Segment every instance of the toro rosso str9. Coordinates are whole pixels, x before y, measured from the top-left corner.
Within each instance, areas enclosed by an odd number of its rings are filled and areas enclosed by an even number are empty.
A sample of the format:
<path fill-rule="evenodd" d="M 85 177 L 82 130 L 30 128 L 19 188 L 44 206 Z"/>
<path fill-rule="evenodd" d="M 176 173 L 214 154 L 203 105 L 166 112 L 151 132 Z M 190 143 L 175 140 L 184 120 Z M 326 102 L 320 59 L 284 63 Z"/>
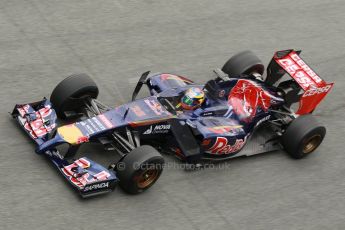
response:
<path fill-rule="evenodd" d="M 312 115 L 313 111 L 331 89 L 334 83 L 327 83 L 310 68 L 299 56 L 300 51 L 288 50 L 275 52 L 264 77 L 264 66 L 257 56 L 248 50 L 232 56 L 222 68 L 214 70 L 214 76 L 204 84 L 198 84 L 184 77 L 167 73 L 153 74 L 146 72 L 141 76 L 133 93 L 132 102 L 112 108 L 97 100 L 99 91 L 94 81 L 86 74 L 75 74 L 65 79 L 56 86 L 51 95 L 50 100 L 46 99 L 33 103 L 17 104 L 11 114 L 37 145 L 36 152 L 47 156 L 71 185 L 75 187 L 83 197 L 105 193 L 113 190 L 117 184 L 128 193 L 135 194 L 145 191 L 155 183 L 162 173 L 164 162 L 161 153 L 172 153 L 188 165 L 199 167 L 210 160 L 221 160 L 241 156 L 248 156 L 275 150 L 283 149 L 292 157 L 297 159 L 305 157 L 316 149 L 322 141 L 326 132 L 325 127 L 319 124 Z M 89 142 L 97 142 L 121 157 L 107 168 L 86 157 L 75 158 L 79 146 Z M 144 84 L 149 88 L 150 96 L 140 99 L 135 98 Z M 57 125 L 57 121 L 64 121 L 64 125 Z"/>

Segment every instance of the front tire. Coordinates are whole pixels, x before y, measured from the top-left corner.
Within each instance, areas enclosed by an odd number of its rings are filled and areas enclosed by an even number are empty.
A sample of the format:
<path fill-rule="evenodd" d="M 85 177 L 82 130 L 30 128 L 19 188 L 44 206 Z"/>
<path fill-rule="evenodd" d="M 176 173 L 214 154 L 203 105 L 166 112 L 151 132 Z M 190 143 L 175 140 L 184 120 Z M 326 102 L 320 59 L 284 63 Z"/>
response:
<path fill-rule="evenodd" d="M 158 151 L 151 146 L 143 145 L 133 150 L 124 157 L 118 164 L 116 171 L 118 177 L 120 181 L 119 184 L 122 189 L 126 192 L 132 194 L 138 194 L 143 192 L 150 188 L 159 178 L 163 170 L 164 163 L 164 159 Z"/>
<path fill-rule="evenodd" d="M 59 118 L 63 119 L 67 118 L 65 112 L 70 111 L 77 111 L 81 109 L 82 105 L 82 100 L 88 97 L 96 99 L 98 95 L 99 91 L 97 86 L 95 82 L 86 74 L 75 74 L 66 78 L 59 83 L 54 89 L 51 95 L 50 99 Z"/>
<path fill-rule="evenodd" d="M 323 140 L 326 133 L 325 127 L 319 124 L 315 118 L 311 115 L 301 115 L 290 123 L 290 124 L 287 128 L 282 137 L 282 142 L 283 146 L 286 151 L 291 157 L 296 159 L 300 159 L 305 157 L 314 151 L 320 145 Z"/>

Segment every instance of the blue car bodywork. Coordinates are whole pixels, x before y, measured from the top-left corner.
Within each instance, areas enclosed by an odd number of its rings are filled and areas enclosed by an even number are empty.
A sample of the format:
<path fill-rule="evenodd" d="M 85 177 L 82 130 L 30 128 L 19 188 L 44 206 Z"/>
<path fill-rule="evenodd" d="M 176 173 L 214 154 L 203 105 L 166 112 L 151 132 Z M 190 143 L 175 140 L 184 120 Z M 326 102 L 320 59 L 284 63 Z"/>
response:
<path fill-rule="evenodd" d="M 147 84 L 151 96 L 131 101 L 123 105 L 111 109 L 92 117 L 81 119 L 74 123 L 57 127 L 56 114 L 52 105 L 47 99 L 38 102 L 25 104 L 17 104 L 12 112 L 13 116 L 37 145 L 36 152 L 47 156 L 71 184 L 84 196 L 94 195 L 111 191 L 115 188 L 118 179 L 114 170 L 108 169 L 85 157 L 71 160 L 80 145 L 89 142 L 102 142 L 102 138 L 110 136 L 118 139 L 134 134 L 141 144 L 149 144 L 163 151 L 172 152 L 179 158 L 192 164 L 204 159 L 213 159 L 218 160 L 270 151 L 281 148 L 278 140 L 279 136 L 271 125 L 275 120 L 280 118 L 276 111 L 287 103 L 285 99 L 277 89 L 256 76 L 252 75 L 246 75 L 223 79 L 219 77 L 201 85 L 181 76 L 165 73 L 159 73 L 141 79 L 141 84 Z M 180 105 L 180 99 L 184 92 L 191 87 L 197 87 L 203 89 L 206 94 L 205 102 L 197 110 L 183 110 Z M 258 139 L 257 146 L 245 151 L 246 144 L 261 127 L 265 127 L 265 132 L 259 135 L 266 135 L 264 139 Z M 64 144 L 69 144 L 68 153 L 60 153 L 57 147 Z M 130 141 L 130 145 L 139 145 L 134 141 Z"/>

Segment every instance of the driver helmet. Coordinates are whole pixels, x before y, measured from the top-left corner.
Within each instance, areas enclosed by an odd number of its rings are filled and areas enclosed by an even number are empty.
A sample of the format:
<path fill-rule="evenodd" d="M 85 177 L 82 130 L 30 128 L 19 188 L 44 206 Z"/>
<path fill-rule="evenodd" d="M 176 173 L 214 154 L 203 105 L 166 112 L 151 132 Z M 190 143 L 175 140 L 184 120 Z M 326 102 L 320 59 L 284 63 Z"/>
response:
<path fill-rule="evenodd" d="M 186 90 L 184 95 L 181 99 L 181 105 L 183 109 L 189 110 L 193 110 L 199 107 L 204 102 L 205 98 L 205 94 L 203 90 L 199 88 L 195 87 L 193 87 Z"/>

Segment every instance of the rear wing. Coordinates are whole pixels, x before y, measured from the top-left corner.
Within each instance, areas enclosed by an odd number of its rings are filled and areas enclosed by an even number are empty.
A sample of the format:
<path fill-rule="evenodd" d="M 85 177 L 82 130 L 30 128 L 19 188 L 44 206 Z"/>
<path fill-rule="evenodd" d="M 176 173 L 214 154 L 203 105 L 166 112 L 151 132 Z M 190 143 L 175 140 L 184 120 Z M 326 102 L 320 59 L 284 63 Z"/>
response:
<path fill-rule="evenodd" d="M 303 61 L 299 55 L 302 51 L 288 50 L 283 50 L 275 53 L 267 69 L 267 77 L 265 81 L 267 84 L 272 85 L 279 81 L 285 73 L 288 73 L 289 75 L 297 84 L 303 92 L 302 94 L 298 94 L 295 90 L 295 96 L 298 96 L 296 102 L 299 102 L 299 107 L 296 113 L 300 115 L 305 114 L 311 113 L 318 105 L 324 98 L 331 89 L 334 83 L 327 83 L 320 77 Z"/>

